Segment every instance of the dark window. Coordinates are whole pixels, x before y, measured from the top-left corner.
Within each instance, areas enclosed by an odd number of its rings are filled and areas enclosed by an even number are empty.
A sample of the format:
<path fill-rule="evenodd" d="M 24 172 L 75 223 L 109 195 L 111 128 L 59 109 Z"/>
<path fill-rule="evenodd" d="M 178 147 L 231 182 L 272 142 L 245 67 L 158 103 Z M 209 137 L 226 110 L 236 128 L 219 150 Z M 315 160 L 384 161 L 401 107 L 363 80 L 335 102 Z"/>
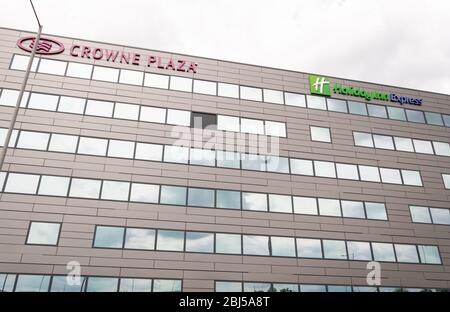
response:
<path fill-rule="evenodd" d="M 213 114 L 204 113 L 196 112 L 192 112 L 191 119 L 191 126 L 195 128 L 199 128 L 204 129 L 208 127 L 208 129 L 217 129 L 217 115 Z"/>

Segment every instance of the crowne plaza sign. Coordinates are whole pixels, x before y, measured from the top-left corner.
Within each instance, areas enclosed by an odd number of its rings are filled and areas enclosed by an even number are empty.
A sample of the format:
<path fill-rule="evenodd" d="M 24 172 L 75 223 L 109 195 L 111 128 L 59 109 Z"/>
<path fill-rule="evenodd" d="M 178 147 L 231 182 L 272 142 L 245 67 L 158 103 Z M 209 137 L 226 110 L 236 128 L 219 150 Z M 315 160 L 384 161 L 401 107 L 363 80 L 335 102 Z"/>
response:
<path fill-rule="evenodd" d="M 81 45 L 76 43 L 71 45 L 68 52 L 71 57 L 96 60 L 101 60 L 113 63 L 120 63 L 138 66 L 154 67 L 160 69 L 196 73 L 198 64 L 195 62 L 190 62 L 184 59 L 172 58 L 166 59 L 157 55 L 145 55 L 135 51 L 130 51 L 102 48 L 94 46 Z M 36 48 L 36 54 L 47 55 L 53 55 L 62 53 L 66 50 L 63 44 L 55 39 L 45 38 L 41 37 Z M 36 43 L 35 37 L 31 36 L 20 38 L 17 42 L 17 46 L 21 49 L 27 52 L 31 52 Z"/>

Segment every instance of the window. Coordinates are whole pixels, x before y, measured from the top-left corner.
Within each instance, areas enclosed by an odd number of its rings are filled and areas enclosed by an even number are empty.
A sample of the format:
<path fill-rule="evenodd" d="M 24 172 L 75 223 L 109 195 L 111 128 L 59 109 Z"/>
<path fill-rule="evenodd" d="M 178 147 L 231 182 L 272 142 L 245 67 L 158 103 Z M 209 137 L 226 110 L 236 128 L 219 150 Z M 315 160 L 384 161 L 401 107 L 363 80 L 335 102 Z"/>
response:
<path fill-rule="evenodd" d="M 306 95 L 308 108 L 318 109 L 323 110 L 327 110 L 325 98 L 316 96 L 308 95 Z"/>
<path fill-rule="evenodd" d="M 246 255 L 263 255 L 268 256 L 270 255 L 269 248 L 269 237 L 265 236 L 251 235 L 243 235 L 243 253 Z"/>
<path fill-rule="evenodd" d="M 417 251 L 416 246 L 412 245 L 395 244 L 395 251 L 397 259 L 398 262 L 411 263 L 419 263 L 419 260 Z"/>
<path fill-rule="evenodd" d="M 450 127 L 450 116 L 448 115 L 442 115 L 444 122 L 444 123 L 446 127 Z"/>
<path fill-rule="evenodd" d="M 216 207 L 218 208 L 233 209 L 241 209 L 241 195 L 239 191 L 238 191 L 217 190 L 216 193 L 217 196 L 216 201 Z"/>
<path fill-rule="evenodd" d="M 433 223 L 436 224 L 450 225 L 450 210 L 448 209 L 442 209 L 434 208 L 430 208 L 430 212 L 432 217 Z"/>
<path fill-rule="evenodd" d="M 262 101 L 262 90 L 258 88 L 240 86 L 240 98 L 245 100 Z"/>
<path fill-rule="evenodd" d="M 186 232 L 186 252 L 192 252 L 213 253 L 214 251 L 214 234 L 212 233 L 190 232 Z"/>
<path fill-rule="evenodd" d="M 244 285 L 244 292 L 270 292 L 272 287 L 270 283 L 251 283 L 245 282 Z"/>
<path fill-rule="evenodd" d="M 117 292 L 118 284 L 118 278 L 98 277 L 89 277 L 88 280 L 86 290 L 88 292 Z"/>
<path fill-rule="evenodd" d="M 135 85 L 142 86 L 143 80 L 143 72 L 138 71 L 121 69 L 119 79 L 119 83 Z"/>
<path fill-rule="evenodd" d="M 354 139 L 355 143 L 355 145 L 359 146 L 368 147 L 374 147 L 374 144 L 372 139 L 372 135 L 368 133 L 357 132 L 353 132 Z"/>
<path fill-rule="evenodd" d="M 268 156 L 266 157 L 267 161 L 267 171 L 271 172 L 284 173 L 289 174 L 289 158 L 274 156 Z"/>
<path fill-rule="evenodd" d="M 297 249 L 298 257 L 303 258 L 322 258 L 322 252 L 321 241 L 318 239 L 307 239 L 297 238 Z"/>
<path fill-rule="evenodd" d="M 364 206 L 362 202 L 354 201 L 346 201 L 342 200 L 341 203 L 343 216 L 349 218 L 359 218 L 364 219 L 365 217 Z"/>
<path fill-rule="evenodd" d="M 164 162 L 168 162 L 181 163 L 187 164 L 188 163 L 189 155 L 189 148 L 185 147 L 177 146 L 166 145 L 164 148 Z"/>
<path fill-rule="evenodd" d="M 396 169 L 380 168 L 380 172 L 382 183 L 402 184 L 402 180 L 401 178 L 400 171 Z"/>
<path fill-rule="evenodd" d="M 94 80 L 99 80 L 104 81 L 117 83 L 119 74 L 119 69 L 98 66 L 94 66 L 94 68 L 92 78 Z"/>
<path fill-rule="evenodd" d="M 3 89 L 1 93 L 0 104 L 0 105 L 5 106 L 15 106 L 19 95 L 19 91 L 15 90 Z M 27 103 L 29 95 L 29 92 L 24 92 L 20 105 L 20 107 L 25 107 Z"/>
<path fill-rule="evenodd" d="M 30 226 L 27 240 L 27 244 L 53 245 L 57 245 L 59 237 L 60 230 L 61 224 L 57 223 L 33 222 L 31 222 Z"/>
<path fill-rule="evenodd" d="M 318 127 L 312 126 L 310 127 L 311 139 L 313 141 L 315 141 L 326 142 L 331 143 L 331 139 L 330 130 L 329 128 Z"/>
<path fill-rule="evenodd" d="M 421 263 L 430 264 L 440 264 L 442 263 L 440 257 L 439 251 L 437 247 L 436 246 L 432 246 L 418 245 L 418 247 Z"/>
<path fill-rule="evenodd" d="M 217 233 L 216 236 L 216 253 L 231 254 L 241 254 L 241 235 L 235 234 L 223 234 Z"/>
<path fill-rule="evenodd" d="M 99 197 L 101 182 L 100 180 L 84 179 L 72 178 L 69 196 L 71 197 L 90 198 L 94 199 L 98 199 Z"/>
<path fill-rule="evenodd" d="M 320 215 L 327 216 L 341 216 L 341 209 L 339 200 L 333 199 L 329 199 L 319 198 L 318 201 L 319 205 L 319 209 Z"/>
<path fill-rule="evenodd" d="M 437 113 L 429 112 L 425 112 L 426 122 L 429 124 L 442 126 L 444 125 L 443 120 L 441 114 Z"/>
<path fill-rule="evenodd" d="M 281 91 L 267 89 L 263 89 L 263 94 L 264 102 L 272 103 L 277 104 L 284 104 L 283 92 Z"/>
<path fill-rule="evenodd" d="M 17 130 L 13 130 L 11 136 L 10 141 L 8 145 L 10 147 L 14 147 L 16 143 L 18 134 L 20 132 Z M 0 146 L 4 146 L 4 141 L 5 143 L 7 133 L 7 129 L 5 128 L 0 128 Z"/>
<path fill-rule="evenodd" d="M 70 179 L 69 177 L 65 177 L 49 176 L 43 175 L 40 182 L 38 194 L 41 195 L 60 196 L 67 197 Z"/>
<path fill-rule="evenodd" d="M 367 105 L 369 116 L 373 117 L 386 118 L 387 118 L 387 114 L 385 106 L 368 104 Z"/>
<path fill-rule="evenodd" d="M 341 164 L 337 163 L 336 166 L 337 173 L 337 177 L 340 179 L 359 180 L 358 169 L 356 165 L 345 164 Z"/>
<path fill-rule="evenodd" d="M 205 129 L 216 130 L 217 128 L 217 115 L 215 114 L 202 113 L 196 112 L 192 112 L 191 116 L 192 116 L 191 128 L 192 127 L 201 129 Z"/>
<path fill-rule="evenodd" d="M 230 168 L 239 169 L 240 167 L 240 153 L 228 152 L 222 151 L 218 151 L 216 152 L 217 162 L 217 167 Z"/>
<path fill-rule="evenodd" d="M 235 98 L 239 98 L 239 87 L 238 85 L 223 83 L 218 82 L 218 94 L 219 96 Z"/>
<path fill-rule="evenodd" d="M 52 133 L 51 135 L 50 142 L 48 150 L 57 152 L 74 153 L 76 152 L 76 149 L 78 140 L 78 136 L 67 135 L 57 134 Z"/>
<path fill-rule="evenodd" d="M 101 226 L 97 226 L 96 229 L 94 241 L 94 247 L 107 248 L 122 248 L 124 239 L 124 227 Z"/>
<path fill-rule="evenodd" d="M 247 170 L 267 171 L 266 170 L 266 163 L 265 156 L 261 155 L 249 154 L 241 154 L 242 168 L 242 169 Z"/>
<path fill-rule="evenodd" d="M 131 188 L 130 201 L 136 202 L 157 203 L 158 203 L 159 193 L 159 185 L 142 184 L 138 183 L 132 183 Z"/>
<path fill-rule="evenodd" d="M 169 76 L 165 75 L 156 74 L 150 73 L 145 73 L 145 75 L 144 86 L 164 89 L 168 89 L 169 85 Z"/>
<path fill-rule="evenodd" d="M 177 125 L 184 126 L 190 126 L 191 122 L 191 113 L 188 111 L 176 110 L 172 109 L 168 109 L 167 114 L 167 124 Z"/>
<path fill-rule="evenodd" d="M 324 285 L 300 285 L 300 292 L 326 292 L 326 286 Z"/>
<path fill-rule="evenodd" d="M 328 292 L 352 292 L 352 290 L 351 286 L 339 285 L 329 285 L 327 286 Z"/>
<path fill-rule="evenodd" d="M 243 208 L 244 210 L 263 211 L 267 211 L 267 194 L 242 192 L 242 202 Z"/>
<path fill-rule="evenodd" d="M 125 243 L 124 248 L 131 249 L 153 250 L 155 247 L 155 241 L 156 231 L 151 229 L 127 228 L 126 230 Z"/>
<path fill-rule="evenodd" d="M 269 136 L 284 137 L 286 137 L 286 128 L 285 123 L 281 122 L 265 121 L 265 134 Z"/>
<path fill-rule="evenodd" d="M 85 137 L 80 137 L 78 149 L 78 153 L 83 154 L 91 155 L 104 156 L 106 155 L 106 151 L 108 142 L 108 140 L 104 139 L 100 139 Z"/>
<path fill-rule="evenodd" d="M 319 161 L 314 161 L 315 175 L 319 177 L 337 178 L 336 177 L 335 165 L 333 162 Z"/>
<path fill-rule="evenodd" d="M 9 173 L 8 176 L 5 189 L 5 192 L 17 193 L 30 194 L 36 194 L 38 184 L 40 175 L 23 174 L 17 173 Z"/>
<path fill-rule="evenodd" d="M 60 99 L 58 107 L 58 111 L 61 112 L 71 113 L 78 114 L 83 114 L 85 106 L 86 100 L 87 99 L 72 97 L 61 96 Z"/>
<path fill-rule="evenodd" d="M 408 138 L 394 137 L 395 145 L 397 150 L 402 151 L 410 152 L 414 152 L 414 148 L 413 145 L 412 140 Z"/>
<path fill-rule="evenodd" d="M 25 131 L 21 131 L 19 137 L 17 144 L 17 148 L 31 149 L 42 150 L 46 150 L 48 143 L 50 134 L 46 133 L 33 132 Z"/>
<path fill-rule="evenodd" d="M 114 103 L 112 102 L 93 100 L 87 100 L 86 110 L 85 113 L 86 115 L 90 115 L 104 117 L 112 117 L 113 113 Z"/>
<path fill-rule="evenodd" d="M 360 165 L 358 166 L 359 168 L 360 176 L 362 181 L 379 182 L 380 182 L 380 177 L 378 167 L 364 166 Z"/>
<path fill-rule="evenodd" d="M 291 196 L 269 194 L 269 211 L 274 212 L 288 213 L 292 213 L 292 203 Z"/>
<path fill-rule="evenodd" d="M 29 56 L 19 55 L 14 55 L 14 57 L 11 65 L 11 69 L 16 70 L 26 70 L 28 65 L 29 60 Z M 39 62 L 39 58 L 37 57 L 35 57 L 32 64 L 31 69 L 32 72 L 35 72 L 38 64 Z"/>
<path fill-rule="evenodd" d="M 85 290 L 85 283 L 87 278 L 82 276 L 79 277 L 79 284 L 75 283 L 73 283 L 75 279 L 70 278 L 68 283 L 68 279 L 67 276 L 53 276 L 52 279 L 50 292 L 84 292 Z"/>
<path fill-rule="evenodd" d="M 443 156 L 450 156 L 450 144 L 442 142 L 433 142 L 434 150 L 436 155 Z"/>
<path fill-rule="evenodd" d="M 425 120 L 423 112 L 420 111 L 410 110 L 407 109 L 406 112 L 408 121 L 412 122 L 421 123 L 425 123 Z"/>
<path fill-rule="evenodd" d="M 287 105 L 302 107 L 306 107 L 306 102 L 305 95 L 301 94 L 299 94 L 286 92 L 284 93 L 285 99 L 286 106 Z"/>
<path fill-rule="evenodd" d="M 172 251 L 183 251 L 184 243 L 184 232 L 182 231 L 164 230 L 158 230 L 157 245 L 157 250 Z"/>
<path fill-rule="evenodd" d="M 218 292 L 242 292 L 242 283 L 240 282 L 224 282 L 216 281 L 215 286 L 215 291 Z"/>
<path fill-rule="evenodd" d="M 28 107 L 29 108 L 34 109 L 38 109 L 52 111 L 56 111 L 57 106 L 59 97 L 57 96 L 45 94 L 37 93 L 31 93 L 29 100 Z"/>
<path fill-rule="evenodd" d="M 117 103 L 115 104 L 114 113 L 114 118 L 128 119 L 131 120 L 138 120 L 139 116 L 139 105 L 128 104 L 122 103 Z"/>
<path fill-rule="evenodd" d="M 422 183 L 420 173 L 417 171 L 405 170 L 401 170 L 402 175 L 403 179 L 403 183 L 406 185 L 418 186 L 422 186 Z"/>
<path fill-rule="evenodd" d="M 166 121 L 166 109 L 153 107 L 141 106 L 140 117 L 140 121 L 152 122 L 157 123 L 165 123 Z"/>
<path fill-rule="evenodd" d="M 271 242 L 272 256 L 294 257 L 296 257 L 295 243 L 295 239 L 290 237 L 271 237 Z"/>
<path fill-rule="evenodd" d="M 346 245 L 345 241 L 331 240 L 323 240 L 323 242 L 324 258 L 329 259 L 347 259 L 347 256 Z"/>
<path fill-rule="evenodd" d="M 391 136 L 378 135 L 374 134 L 373 137 L 375 148 L 379 148 L 384 149 L 394 150 L 394 145 L 393 140 Z"/>
<path fill-rule="evenodd" d="M 4 182 L 5 182 L 6 174 L 5 172 L 0 172 L 0 190 L 3 190 Z"/>
<path fill-rule="evenodd" d="M 347 244 L 348 256 L 349 260 L 358 260 L 371 261 L 372 259 L 372 255 L 371 250 L 370 243 L 366 242 L 360 242 L 348 241 Z"/>
<path fill-rule="evenodd" d="M 217 129 L 221 130 L 239 132 L 240 130 L 240 124 L 239 117 L 226 116 L 222 115 L 218 115 L 217 124 Z"/>
<path fill-rule="evenodd" d="M 293 199 L 294 209 L 294 213 L 299 214 L 313 215 L 317 215 L 318 213 L 317 206 L 317 202 L 316 198 L 306 197 L 300 197 L 294 196 Z"/>
<path fill-rule="evenodd" d="M 312 176 L 314 175 L 313 166 L 313 162 L 310 160 L 295 159 L 291 158 L 290 161 L 291 172 L 292 174 L 305 175 Z"/>
<path fill-rule="evenodd" d="M 379 261 L 394 262 L 396 261 L 393 245 L 394 244 L 386 243 L 372 243 L 372 247 L 374 258 L 375 261 Z"/>
<path fill-rule="evenodd" d="M 334 99 L 330 99 L 330 97 L 327 101 L 328 110 L 331 111 L 347 113 L 347 105 L 346 101 Z"/>
<path fill-rule="evenodd" d="M 50 281 L 50 275 L 33 275 L 21 274 L 18 275 L 15 288 L 15 292 L 48 292 Z"/>
<path fill-rule="evenodd" d="M 367 116 L 368 114 L 366 104 L 364 103 L 355 102 L 349 101 L 348 104 L 350 114 L 360 115 Z"/>
<path fill-rule="evenodd" d="M 249 119 L 245 118 L 241 118 L 241 132 L 247 133 L 260 134 L 264 135 L 264 122 L 261 120 Z"/>
<path fill-rule="evenodd" d="M 383 203 L 374 203 L 366 202 L 365 205 L 367 218 L 369 219 L 386 220 L 387 220 L 387 216 L 385 206 Z"/>
<path fill-rule="evenodd" d="M 214 207 L 215 199 L 215 197 L 214 190 L 209 189 L 193 188 L 189 188 L 188 191 L 188 205 L 190 206 L 205 207 Z"/>
<path fill-rule="evenodd" d="M 174 76 L 171 76 L 170 79 L 170 89 L 173 90 L 179 91 L 192 92 L 192 79 L 190 78 L 186 78 Z"/>
<path fill-rule="evenodd" d="M 109 181 L 103 181 L 101 196 L 102 199 L 109 200 L 128 201 L 128 196 L 129 192 L 130 184 L 129 182 Z"/>
<path fill-rule="evenodd" d="M 432 145 L 430 141 L 421 140 L 413 139 L 414 145 L 414 146 L 416 153 L 433 154 L 434 154 Z"/>
<path fill-rule="evenodd" d="M 411 206 L 409 207 L 410 209 L 411 217 L 413 222 L 424 223 L 432 223 L 428 207 Z"/>
<path fill-rule="evenodd" d="M 216 90 L 217 86 L 216 82 L 207 81 L 199 80 L 194 80 L 193 92 L 196 93 L 210 95 L 216 95 Z"/>
<path fill-rule="evenodd" d="M 392 107 L 388 106 L 387 109 L 388 111 L 389 119 L 397 120 L 406 121 L 406 117 L 405 110 L 402 108 Z"/>
<path fill-rule="evenodd" d="M 445 189 L 450 189 L 450 174 L 442 174 L 442 176 L 444 184 Z"/>
<path fill-rule="evenodd" d="M 152 290 L 152 280 L 150 279 L 134 278 L 135 279 L 125 278 L 121 278 L 120 281 L 120 287 L 119 291 L 122 292 L 151 292 Z"/>
<path fill-rule="evenodd" d="M 67 64 L 67 62 L 60 61 L 41 58 L 39 65 L 38 72 L 42 73 L 58 75 L 64 76 L 66 70 Z"/>
<path fill-rule="evenodd" d="M 136 146 L 135 159 L 143 160 L 158 161 L 162 161 L 163 147 L 163 145 L 152 144 L 140 143 L 136 143 Z"/>
<path fill-rule="evenodd" d="M 66 75 L 70 77 L 82 78 L 86 79 L 90 79 L 93 67 L 92 65 L 78 63 L 70 62 L 68 64 L 67 71 Z"/>
<path fill-rule="evenodd" d="M 271 290 L 273 292 L 299 292 L 299 286 L 296 284 L 286 284 L 274 283 Z"/>
<path fill-rule="evenodd" d="M 108 151 L 108 156 L 111 157 L 128 158 L 132 159 L 134 154 L 135 144 L 134 142 L 117 140 L 109 140 Z"/>
<path fill-rule="evenodd" d="M 186 187 L 168 186 L 163 186 L 165 185 L 161 186 L 161 195 L 160 202 L 161 204 L 180 205 L 185 205 L 186 203 Z"/>
<path fill-rule="evenodd" d="M 153 282 L 153 292 L 181 292 L 181 281 L 179 280 L 171 280 L 159 279 L 155 279 Z"/>

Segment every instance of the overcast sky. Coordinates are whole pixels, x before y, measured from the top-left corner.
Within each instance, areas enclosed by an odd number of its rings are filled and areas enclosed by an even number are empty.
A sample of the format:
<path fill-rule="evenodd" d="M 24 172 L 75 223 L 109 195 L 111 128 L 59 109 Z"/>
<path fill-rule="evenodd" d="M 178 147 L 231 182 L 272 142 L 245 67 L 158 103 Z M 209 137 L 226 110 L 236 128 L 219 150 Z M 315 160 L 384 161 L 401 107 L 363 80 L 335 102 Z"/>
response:
<path fill-rule="evenodd" d="M 58 0 L 33 0 L 46 33 L 75 37 L 233 61 L 340 77 L 450 94 L 450 0 L 372 0 L 279 0 L 275 1 L 257 0 L 115 0 L 78 0 L 74 1 Z M 2 1 L 0 13 L 0 26 L 30 30 L 36 30 L 34 17 L 28 0 Z"/>

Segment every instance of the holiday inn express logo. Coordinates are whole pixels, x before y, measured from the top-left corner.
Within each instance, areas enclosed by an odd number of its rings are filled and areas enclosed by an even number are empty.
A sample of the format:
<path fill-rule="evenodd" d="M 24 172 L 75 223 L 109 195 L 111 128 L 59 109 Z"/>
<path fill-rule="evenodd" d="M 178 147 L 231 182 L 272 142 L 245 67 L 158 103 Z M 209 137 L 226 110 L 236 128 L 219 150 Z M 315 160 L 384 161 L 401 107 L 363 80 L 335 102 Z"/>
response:
<path fill-rule="evenodd" d="M 309 75 L 310 93 L 315 95 L 328 96 L 332 96 L 332 93 L 342 95 L 348 96 L 359 97 L 363 98 L 368 101 L 375 100 L 397 102 L 403 105 L 404 104 L 421 105 L 423 101 L 422 99 L 419 99 L 396 95 L 396 94 L 379 91 L 373 91 L 367 90 L 363 88 L 338 84 L 339 83 L 332 84 L 330 79 L 328 77 L 312 75 Z"/>

